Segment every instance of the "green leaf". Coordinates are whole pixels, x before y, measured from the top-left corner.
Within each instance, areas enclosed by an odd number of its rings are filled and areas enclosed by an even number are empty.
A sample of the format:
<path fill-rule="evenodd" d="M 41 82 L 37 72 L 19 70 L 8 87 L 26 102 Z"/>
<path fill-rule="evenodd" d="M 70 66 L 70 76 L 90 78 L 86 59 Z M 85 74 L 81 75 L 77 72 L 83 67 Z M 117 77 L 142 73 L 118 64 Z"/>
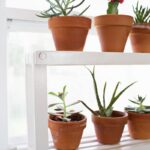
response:
<path fill-rule="evenodd" d="M 143 111 L 146 113 L 150 113 L 150 109 L 144 109 Z"/>
<path fill-rule="evenodd" d="M 48 108 L 49 108 L 59 105 L 64 103 L 54 103 L 49 105 L 48 104 Z"/>
<path fill-rule="evenodd" d="M 85 0 L 83 0 L 78 4 L 77 3 L 74 7 L 73 5 L 73 8 L 76 8 L 80 6 L 84 3 Z"/>
<path fill-rule="evenodd" d="M 63 15 L 66 16 L 67 15 L 66 12 L 65 8 L 62 7 L 59 1 L 60 0 L 55 0 L 58 6 L 61 10 Z"/>
<path fill-rule="evenodd" d="M 89 9 L 90 5 L 86 7 L 79 15 L 80 16 L 81 16 Z"/>
<path fill-rule="evenodd" d="M 58 97 L 58 94 L 57 94 L 53 92 L 50 92 L 47 94 Z"/>
<path fill-rule="evenodd" d="M 67 112 L 68 115 L 78 114 L 82 112 L 81 110 L 77 111 L 72 110 L 72 111 Z"/>
<path fill-rule="evenodd" d="M 111 100 L 109 106 L 108 105 L 107 110 L 111 108 L 114 104 L 125 91 L 134 84 L 137 82 L 134 82 L 132 83 L 123 89 L 123 90 L 118 93 L 118 95 L 117 95 L 112 99 Z"/>
<path fill-rule="evenodd" d="M 137 101 L 140 102 L 141 105 L 144 101 L 146 97 L 143 97 L 138 95 L 138 97 Z"/>
<path fill-rule="evenodd" d="M 150 106 L 148 106 L 144 105 L 145 109 L 150 109 Z"/>
<path fill-rule="evenodd" d="M 99 108 L 99 113 L 105 114 L 104 113 L 104 109 L 101 103 L 99 95 L 98 88 L 95 76 L 95 65 L 93 68 L 93 72 L 89 70 L 91 69 L 88 69 L 89 73 L 90 72 L 93 82 L 95 94 L 97 102 L 97 104 Z"/>
<path fill-rule="evenodd" d="M 78 101 L 83 104 L 92 114 L 97 115 L 97 113 L 90 108 L 86 103 L 80 100 Z"/>
<path fill-rule="evenodd" d="M 66 86 L 67 88 L 66 84 L 63 88 L 63 93 L 67 92 L 66 91 Z"/>
<path fill-rule="evenodd" d="M 104 110 L 106 106 L 105 101 L 105 96 L 107 84 L 107 82 L 105 82 L 103 90 L 103 104 Z"/>
<path fill-rule="evenodd" d="M 118 88 L 120 84 L 120 83 L 119 81 L 116 85 L 114 92 L 113 92 L 111 100 L 114 99 L 115 96 Z"/>
<path fill-rule="evenodd" d="M 137 105 L 141 104 L 139 103 L 129 99 L 129 101 Z"/>
<path fill-rule="evenodd" d="M 129 107 L 125 107 L 125 111 L 134 111 L 135 113 L 135 107 L 133 107 L 127 106 Z"/>
<path fill-rule="evenodd" d="M 70 107 L 80 103 L 80 101 L 76 101 L 76 102 L 70 104 L 65 107 Z"/>

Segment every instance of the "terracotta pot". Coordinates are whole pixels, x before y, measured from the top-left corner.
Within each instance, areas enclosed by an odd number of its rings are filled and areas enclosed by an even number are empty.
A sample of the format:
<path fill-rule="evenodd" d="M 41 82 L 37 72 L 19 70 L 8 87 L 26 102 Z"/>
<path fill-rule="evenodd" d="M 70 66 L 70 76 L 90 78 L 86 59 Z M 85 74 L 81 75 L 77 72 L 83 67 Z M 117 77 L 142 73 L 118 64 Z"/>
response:
<path fill-rule="evenodd" d="M 130 33 L 130 38 L 133 51 L 133 52 L 146 53 L 150 53 L 150 24 L 141 24 L 137 25 L 133 25 L 131 35 Z"/>
<path fill-rule="evenodd" d="M 135 139 L 150 139 L 150 114 L 143 114 L 131 112 L 128 112 L 128 126 L 129 132 L 131 137 Z"/>
<path fill-rule="evenodd" d="M 50 129 L 52 136 L 55 148 L 59 150 L 76 150 L 78 147 L 79 146 L 83 131 L 83 130 L 86 126 L 86 117 L 82 115 L 81 115 L 83 119 L 81 121 L 65 122 L 54 121 L 51 119 L 49 119 L 48 125 Z"/>
<path fill-rule="evenodd" d="M 103 16 L 98 16 L 94 18 L 94 23 L 96 27 L 99 38 L 99 40 L 101 44 L 101 48 L 103 52 L 123 52 L 125 47 L 126 42 L 130 31 L 131 31 L 131 27 L 133 23 L 133 19 L 131 16 L 123 15 L 101 15 Z"/>
<path fill-rule="evenodd" d="M 127 122 L 127 114 L 122 112 L 117 111 L 113 111 L 112 117 L 101 117 L 93 115 L 92 116 L 92 120 L 94 124 L 96 134 L 97 138 L 98 141 L 103 144 L 115 144 L 119 143 L 123 132 L 124 126 Z"/>
<path fill-rule="evenodd" d="M 53 37 L 55 44 L 56 49 L 62 51 L 62 50 L 71 51 L 77 50 L 78 51 L 82 51 L 84 47 L 86 39 L 88 32 L 88 31 L 91 27 L 91 19 L 85 17 L 77 16 L 60 16 L 58 17 L 52 17 L 52 18 L 48 20 L 48 25 L 52 32 Z"/>

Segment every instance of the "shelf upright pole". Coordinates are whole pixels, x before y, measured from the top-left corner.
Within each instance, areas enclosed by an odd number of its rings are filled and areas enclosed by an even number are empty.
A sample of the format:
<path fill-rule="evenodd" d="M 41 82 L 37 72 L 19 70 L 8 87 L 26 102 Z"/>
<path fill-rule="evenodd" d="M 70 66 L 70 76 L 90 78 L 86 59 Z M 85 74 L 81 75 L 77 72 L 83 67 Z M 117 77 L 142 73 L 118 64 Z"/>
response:
<path fill-rule="evenodd" d="M 0 42 L 0 123 L 0 150 L 7 150 L 8 148 L 8 117 L 7 100 L 7 54 L 6 45 L 7 41 L 6 40 L 7 28 L 6 15 L 5 0 L 0 0 L 0 14 L 2 14 L 0 18 L 0 33 L 1 37 Z"/>
<path fill-rule="evenodd" d="M 28 132 L 28 149 L 31 150 L 48 150 L 48 124 L 47 105 L 47 66 L 45 65 L 38 65 L 34 63 L 36 61 L 33 61 L 33 63 L 27 63 L 26 66 L 26 82 L 27 108 L 27 112 Z"/>

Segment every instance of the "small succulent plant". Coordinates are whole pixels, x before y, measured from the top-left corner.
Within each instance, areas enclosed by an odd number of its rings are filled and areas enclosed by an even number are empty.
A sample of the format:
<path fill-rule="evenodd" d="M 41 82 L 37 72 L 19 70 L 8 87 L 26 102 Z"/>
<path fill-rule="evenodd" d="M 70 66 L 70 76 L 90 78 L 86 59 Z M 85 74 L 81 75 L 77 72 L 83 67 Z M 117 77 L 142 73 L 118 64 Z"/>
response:
<path fill-rule="evenodd" d="M 113 105 L 117 102 L 120 97 L 128 88 L 132 86 L 135 82 L 132 83 L 127 86 L 119 92 L 117 92 L 118 88 L 120 84 L 120 82 L 117 83 L 112 94 L 112 96 L 108 105 L 106 107 L 106 98 L 105 98 L 107 83 L 105 82 L 103 89 L 103 94 L 102 101 L 100 100 L 99 91 L 98 93 L 98 88 L 95 76 L 95 65 L 92 72 L 89 68 L 86 67 L 90 74 L 92 78 L 94 87 L 95 94 L 98 108 L 98 111 L 96 112 L 94 111 L 82 101 L 79 101 L 90 111 L 95 115 L 106 117 L 110 117 L 112 115 L 113 109 Z"/>
<path fill-rule="evenodd" d="M 70 107 L 75 105 L 81 102 L 78 101 L 68 105 L 66 104 L 66 100 L 65 100 L 67 95 L 66 86 L 64 86 L 62 91 L 60 92 L 51 92 L 47 93 L 58 98 L 61 102 L 57 103 L 50 104 L 48 107 L 50 108 L 55 107 L 53 111 L 54 112 L 49 112 L 49 114 L 55 116 L 60 120 L 66 122 L 67 122 L 71 121 L 71 117 L 72 115 L 80 113 L 82 111 L 76 111 L 71 109 L 69 110 Z"/>
<path fill-rule="evenodd" d="M 146 7 L 146 8 L 141 5 L 140 6 L 138 1 L 135 8 L 134 6 L 133 9 L 135 15 L 134 22 L 135 24 L 146 23 L 150 23 L 150 8 Z"/>
<path fill-rule="evenodd" d="M 69 16 L 73 11 L 73 10 L 82 5 L 85 1 L 86 0 L 82 0 L 78 3 L 77 4 L 75 0 L 46 0 L 49 4 L 50 6 L 48 10 L 43 11 L 38 15 L 36 16 L 44 18 L 50 18 L 56 16 Z M 90 7 L 90 5 L 86 7 L 83 11 L 79 13 L 79 17 L 80 16 Z"/>
<path fill-rule="evenodd" d="M 109 0 L 108 5 L 107 14 L 118 14 L 118 9 L 119 3 L 123 3 L 125 1 L 123 0 Z"/>
<path fill-rule="evenodd" d="M 129 99 L 130 102 L 136 105 L 137 106 L 133 107 L 129 106 L 125 108 L 125 110 L 130 112 L 131 110 L 131 112 L 144 113 L 150 113 L 150 106 L 146 106 L 143 104 L 146 98 L 147 97 L 143 97 L 138 95 L 137 99 L 136 97 L 135 100 L 131 100 Z"/>

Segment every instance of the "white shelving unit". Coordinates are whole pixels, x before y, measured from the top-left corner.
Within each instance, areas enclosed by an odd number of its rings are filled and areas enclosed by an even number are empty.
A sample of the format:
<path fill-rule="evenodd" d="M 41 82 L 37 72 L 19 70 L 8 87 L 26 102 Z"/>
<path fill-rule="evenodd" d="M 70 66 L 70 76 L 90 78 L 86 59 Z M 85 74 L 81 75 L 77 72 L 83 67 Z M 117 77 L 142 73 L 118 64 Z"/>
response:
<path fill-rule="evenodd" d="M 27 94 L 27 104 L 28 126 L 28 142 L 29 150 L 48 150 L 48 126 L 47 119 L 48 121 L 47 108 L 47 66 L 75 65 L 150 65 L 150 54 L 120 53 L 111 53 L 89 52 L 70 52 L 62 51 L 64 52 L 42 51 L 38 51 L 33 54 L 27 58 L 26 69 L 26 76 L 27 84 L 26 88 Z M 96 142 L 96 139 L 91 136 L 83 138 L 83 142 L 80 148 L 82 150 L 89 150 L 112 149 L 133 149 L 135 148 L 136 150 L 140 147 L 135 145 L 142 145 L 142 150 L 144 146 L 146 148 L 143 150 L 148 150 L 147 147 L 148 146 L 150 150 L 150 140 L 140 141 L 131 140 L 128 135 L 124 135 L 121 142 L 119 145 L 107 146 L 101 145 Z M 54 149 L 53 146 L 49 146 L 50 150 Z"/>

